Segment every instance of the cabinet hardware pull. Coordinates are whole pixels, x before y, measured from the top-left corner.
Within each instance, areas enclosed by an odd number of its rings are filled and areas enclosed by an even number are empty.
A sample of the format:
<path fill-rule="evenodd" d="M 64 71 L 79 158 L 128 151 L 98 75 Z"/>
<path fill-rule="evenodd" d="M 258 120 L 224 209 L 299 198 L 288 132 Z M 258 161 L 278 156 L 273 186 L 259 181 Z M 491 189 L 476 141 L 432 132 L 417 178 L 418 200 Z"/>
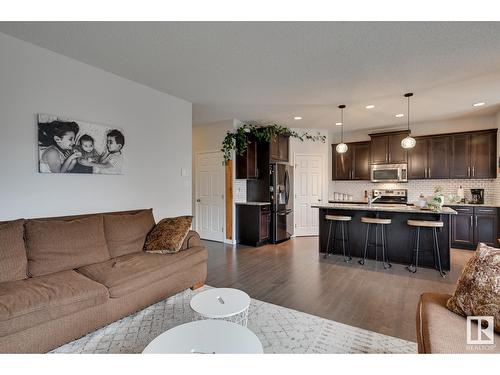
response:
<path fill-rule="evenodd" d="M 475 225 L 477 228 L 478 224 L 478 218 L 479 217 L 475 216 Z"/>
<path fill-rule="evenodd" d="M 474 178 L 475 174 L 475 166 L 476 165 L 472 166 L 472 175 Z"/>
<path fill-rule="evenodd" d="M 430 177 L 431 179 L 431 171 L 429 166 L 428 171 L 428 175 L 427 173 L 429 179 Z"/>
<path fill-rule="evenodd" d="M 470 225 L 472 228 L 473 224 L 473 217 L 471 214 L 470 219 Z"/>
<path fill-rule="evenodd" d="M 470 177 L 470 166 L 468 166 L 467 176 Z"/>

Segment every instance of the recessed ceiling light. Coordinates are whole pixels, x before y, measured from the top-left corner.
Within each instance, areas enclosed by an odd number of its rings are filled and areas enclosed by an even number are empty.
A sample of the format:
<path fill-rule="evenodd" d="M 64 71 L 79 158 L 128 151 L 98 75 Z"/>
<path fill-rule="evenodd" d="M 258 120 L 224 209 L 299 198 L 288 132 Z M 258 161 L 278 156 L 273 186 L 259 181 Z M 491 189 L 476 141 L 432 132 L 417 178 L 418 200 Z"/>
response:
<path fill-rule="evenodd" d="M 298 116 L 296 116 L 295 115 L 294 120 L 302 120 L 302 117 Z"/>
<path fill-rule="evenodd" d="M 375 105 L 368 105 L 364 107 L 367 109 L 371 109 L 375 108 Z"/>
<path fill-rule="evenodd" d="M 334 125 L 341 126 L 342 124 L 342 122 L 336 122 L 336 124 Z"/>
<path fill-rule="evenodd" d="M 485 102 L 477 102 L 479 103 L 474 103 L 473 105 L 474 107 L 478 107 L 482 106 L 486 104 Z"/>
<path fill-rule="evenodd" d="M 398 118 L 404 117 L 404 114 L 399 113 L 401 114 L 396 114 L 395 117 Z"/>

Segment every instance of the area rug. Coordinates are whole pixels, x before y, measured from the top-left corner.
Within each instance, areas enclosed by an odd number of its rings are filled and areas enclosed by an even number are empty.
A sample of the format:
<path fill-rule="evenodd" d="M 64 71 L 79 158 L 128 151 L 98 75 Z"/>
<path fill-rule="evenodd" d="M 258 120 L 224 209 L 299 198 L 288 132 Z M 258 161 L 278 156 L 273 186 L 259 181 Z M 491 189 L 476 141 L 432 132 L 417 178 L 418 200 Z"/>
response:
<path fill-rule="evenodd" d="M 262 343 L 265 353 L 417 353 L 417 347 L 415 343 L 347 325 L 258 300 L 252 298 L 249 313 L 248 328 L 256 334 Z M 194 295 L 210 287 L 206 286 L 195 291 L 187 290 L 135 313 L 54 350 L 50 353 L 141 353 L 148 343 L 165 331 L 178 325 L 195 320 L 189 302 Z"/>

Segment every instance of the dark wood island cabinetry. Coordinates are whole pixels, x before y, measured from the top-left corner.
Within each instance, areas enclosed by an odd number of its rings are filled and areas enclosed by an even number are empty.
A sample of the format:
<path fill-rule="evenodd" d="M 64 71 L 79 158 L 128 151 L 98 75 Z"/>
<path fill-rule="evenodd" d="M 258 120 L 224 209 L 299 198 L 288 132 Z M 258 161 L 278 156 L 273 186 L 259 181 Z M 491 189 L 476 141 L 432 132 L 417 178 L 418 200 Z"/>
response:
<path fill-rule="evenodd" d="M 387 227 L 387 248 L 389 260 L 393 263 L 408 264 L 412 253 L 411 242 L 411 229 L 406 222 L 411 219 L 435 221 L 440 219 L 445 225 L 438 230 L 438 237 L 442 266 L 446 270 L 450 270 L 451 224 L 451 217 L 455 216 L 456 212 L 449 208 L 445 207 L 442 212 L 434 212 L 422 210 L 411 206 L 404 206 L 397 208 L 383 207 L 355 204 L 327 204 L 314 206 L 319 208 L 319 252 L 324 254 L 328 242 L 329 224 L 325 218 L 325 215 L 352 216 L 349 226 L 349 236 L 351 244 L 351 253 L 353 257 L 359 258 L 363 256 L 365 242 L 366 224 L 361 223 L 361 217 L 365 216 L 372 217 L 390 218 L 392 222 Z M 422 231 L 420 235 L 420 245 L 419 266 L 434 268 L 433 247 L 433 239 L 430 231 Z M 375 259 L 375 253 L 372 246 L 368 253 L 368 259 Z M 381 254 L 379 249 L 378 259 L 380 260 Z M 340 254 L 338 248 L 334 254 Z"/>

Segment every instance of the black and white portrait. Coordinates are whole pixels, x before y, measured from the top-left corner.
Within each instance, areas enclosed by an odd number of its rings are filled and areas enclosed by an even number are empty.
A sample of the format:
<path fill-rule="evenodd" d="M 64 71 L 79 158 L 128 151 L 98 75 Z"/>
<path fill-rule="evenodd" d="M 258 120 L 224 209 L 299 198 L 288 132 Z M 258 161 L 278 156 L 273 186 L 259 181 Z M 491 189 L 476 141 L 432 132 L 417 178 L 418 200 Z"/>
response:
<path fill-rule="evenodd" d="M 38 114 L 38 139 L 39 173 L 74 173 L 97 174 L 123 174 L 123 166 L 124 160 L 123 155 L 125 144 L 124 132 L 121 128 L 99 125 L 54 115 Z"/>

